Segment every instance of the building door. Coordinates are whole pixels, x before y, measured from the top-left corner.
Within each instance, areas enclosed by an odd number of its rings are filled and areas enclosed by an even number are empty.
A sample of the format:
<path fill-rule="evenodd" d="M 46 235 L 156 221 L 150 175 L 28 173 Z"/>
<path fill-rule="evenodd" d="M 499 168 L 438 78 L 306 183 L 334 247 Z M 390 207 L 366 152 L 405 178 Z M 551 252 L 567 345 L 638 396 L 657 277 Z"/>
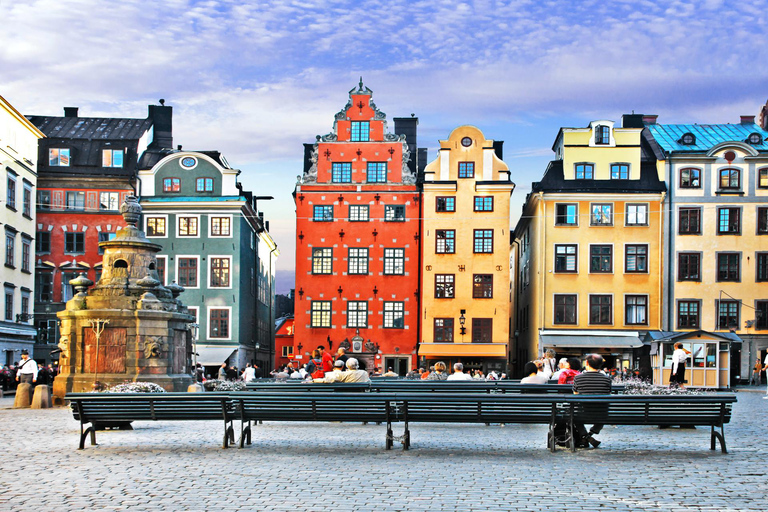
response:
<path fill-rule="evenodd" d="M 382 373 L 388 372 L 390 368 L 396 373 L 400 376 L 404 376 L 408 373 L 409 369 L 409 362 L 410 358 L 406 357 L 384 357 L 384 367 Z"/>

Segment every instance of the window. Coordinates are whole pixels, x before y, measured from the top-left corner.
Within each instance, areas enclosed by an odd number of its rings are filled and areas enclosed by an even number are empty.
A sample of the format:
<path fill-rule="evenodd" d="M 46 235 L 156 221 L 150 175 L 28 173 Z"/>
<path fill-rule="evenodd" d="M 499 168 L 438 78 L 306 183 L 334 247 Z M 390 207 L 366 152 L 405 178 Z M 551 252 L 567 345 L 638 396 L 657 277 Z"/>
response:
<path fill-rule="evenodd" d="M 434 318 L 434 335 L 433 339 L 435 343 L 453 343 L 454 339 L 453 335 L 454 331 L 454 318 Z"/>
<path fill-rule="evenodd" d="M 21 301 L 21 308 L 20 312 L 24 319 L 24 322 L 31 320 L 29 316 L 29 297 L 28 292 L 22 292 Z"/>
<path fill-rule="evenodd" d="M 768 208 L 762 207 L 757 207 L 757 235 L 763 235 L 768 234 Z"/>
<path fill-rule="evenodd" d="M 384 275 L 404 275 L 404 249 L 397 249 L 393 248 L 384 250 Z"/>
<path fill-rule="evenodd" d="M 210 217 L 210 236 L 216 236 L 227 237 L 231 236 L 231 217 Z"/>
<path fill-rule="evenodd" d="M 351 178 L 352 164 L 349 162 L 333 162 L 332 165 L 332 183 L 351 183 Z"/>
<path fill-rule="evenodd" d="M 351 121 L 351 142 L 368 142 L 369 140 L 370 129 L 368 121 Z"/>
<path fill-rule="evenodd" d="M 294 353 L 294 347 L 292 346 L 283 346 L 282 349 L 282 357 L 285 358 L 292 358 Z"/>
<path fill-rule="evenodd" d="M 320 205 L 320 206 L 317 205 L 313 207 L 313 221 L 318 222 L 328 222 L 333 221 L 333 206 L 329 205 L 324 206 Z"/>
<path fill-rule="evenodd" d="M 764 252 L 757 252 L 756 255 L 756 282 L 764 282 L 768 281 L 768 253 Z"/>
<path fill-rule="evenodd" d="M 492 196 L 474 196 L 474 211 L 494 211 L 494 201 Z"/>
<path fill-rule="evenodd" d="M 13 289 L 5 288 L 5 321 L 13 321 L 13 300 L 14 298 L 13 293 Z"/>
<path fill-rule="evenodd" d="M 715 302 L 718 304 L 718 323 L 716 327 L 717 330 L 738 329 L 739 325 L 739 310 L 740 302 L 736 300 L 719 300 Z"/>
<path fill-rule="evenodd" d="M 492 318 L 472 318 L 472 343 L 492 343 L 493 339 L 492 334 Z"/>
<path fill-rule="evenodd" d="M 589 295 L 590 311 L 590 324 L 598 325 L 599 324 L 611 324 L 612 306 L 612 295 Z"/>
<path fill-rule="evenodd" d="M 98 242 L 102 242 L 111 240 L 115 238 L 116 234 L 116 233 L 103 232 L 99 232 L 98 235 Z M 99 244 L 98 253 L 99 254 L 104 254 L 104 250 Z"/>
<path fill-rule="evenodd" d="M 49 166 L 63 166 L 68 167 L 70 164 L 70 148 L 49 148 Z"/>
<path fill-rule="evenodd" d="M 474 162 L 459 162 L 458 166 L 458 178 L 474 178 Z"/>
<path fill-rule="evenodd" d="M 43 210 L 47 210 L 51 208 L 51 192 L 48 190 L 38 190 L 38 198 L 37 207 Z"/>
<path fill-rule="evenodd" d="M 493 298 L 493 274 L 474 274 L 473 279 L 473 298 Z"/>
<path fill-rule="evenodd" d="M 613 247 L 610 245 L 590 245 L 590 273 L 612 273 L 612 251 Z"/>
<path fill-rule="evenodd" d="M 700 271 L 701 255 L 698 253 L 680 253 L 678 256 L 678 281 L 701 281 L 701 276 Z"/>
<path fill-rule="evenodd" d="M 626 211 L 625 224 L 628 226 L 644 226 L 648 225 L 648 211 L 649 207 L 648 204 L 626 204 Z"/>
<path fill-rule="evenodd" d="M 755 302 L 756 329 L 768 329 L 768 300 L 759 300 Z"/>
<path fill-rule="evenodd" d="M 475 229 L 473 240 L 474 253 L 493 253 L 493 230 L 485 229 Z"/>
<path fill-rule="evenodd" d="M 740 209 L 732 207 L 724 207 L 722 208 L 718 208 L 718 228 L 717 235 L 730 234 L 740 234 Z"/>
<path fill-rule="evenodd" d="M 316 328 L 327 328 L 331 327 L 331 301 L 311 301 L 311 327 Z"/>
<path fill-rule="evenodd" d="M 554 295 L 554 324 L 576 324 L 577 295 L 573 294 L 566 295 Z"/>
<path fill-rule="evenodd" d="M 740 253 L 717 253 L 717 282 L 728 281 L 740 281 Z"/>
<path fill-rule="evenodd" d="M 625 325 L 647 325 L 648 321 L 648 296 L 644 295 L 629 295 L 625 297 Z"/>
<path fill-rule="evenodd" d="M 312 248 L 312 274 L 332 274 L 332 248 Z"/>
<path fill-rule="evenodd" d="M 556 204 L 556 216 L 555 221 L 556 225 L 561 225 L 574 226 L 578 225 L 578 205 L 574 204 Z"/>
<path fill-rule="evenodd" d="M 611 180 L 629 180 L 629 164 L 611 164 Z"/>
<path fill-rule="evenodd" d="M 405 205 L 385 205 L 385 216 L 384 220 L 390 222 L 405 222 Z"/>
<path fill-rule="evenodd" d="M 85 237 L 85 233 L 71 233 L 67 232 L 69 233 L 65 233 L 65 253 L 84 253 L 85 251 L 84 245 Z"/>
<path fill-rule="evenodd" d="M 115 211 L 119 210 L 119 193 L 115 192 L 100 192 L 99 197 L 100 198 L 99 205 L 99 210 L 106 210 Z"/>
<path fill-rule="evenodd" d="M 66 271 L 61 273 L 61 298 L 63 302 L 66 302 L 73 298 L 74 294 L 74 287 L 70 283 L 70 281 L 76 278 L 79 273 L 71 271 Z"/>
<path fill-rule="evenodd" d="M 693 300 L 680 300 L 677 305 L 677 327 L 681 329 L 690 329 L 699 328 L 700 324 L 700 305 L 699 301 Z"/>
<path fill-rule="evenodd" d="M 455 212 L 455 197 L 436 197 L 436 212 Z"/>
<path fill-rule="evenodd" d="M 223 309 L 213 308 L 209 310 L 210 319 L 209 324 L 209 338 L 220 338 L 227 339 L 230 337 L 229 330 L 230 324 L 229 313 L 230 313 L 229 309 Z"/>
<path fill-rule="evenodd" d="M 355 205 L 349 205 L 349 220 L 353 222 L 365 222 L 369 221 L 369 206 Z"/>
<path fill-rule="evenodd" d="M 696 143 L 696 139 L 695 135 L 689 132 L 688 132 L 684 134 L 683 135 L 679 141 L 681 144 L 686 145 L 693 145 Z"/>
<path fill-rule="evenodd" d="M 648 245 L 638 245 L 632 244 L 625 246 L 625 272 L 630 273 L 648 273 Z"/>
<path fill-rule="evenodd" d="M 178 259 L 177 278 L 178 285 L 188 288 L 198 288 L 198 258 L 194 257 L 179 257 Z"/>
<path fill-rule="evenodd" d="M 166 219 L 163 217 L 147 217 L 146 222 L 147 229 L 145 234 L 149 237 L 156 236 L 166 236 Z"/>
<path fill-rule="evenodd" d="M 214 178 L 196 178 L 196 192 L 213 192 L 214 187 L 213 186 L 214 182 Z"/>
<path fill-rule="evenodd" d="M 740 176 L 741 170 L 734 168 L 725 168 L 719 170 L 719 188 L 727 190 L 736 190 L 740 189 Z"/>
<path fill-rule="evenodd" d="M 384 302 L 384 328 L 393 328 L 404 329 L 404 302 Z"/>
<path fill-rule="evenodd" d="M 680 170 L 680 176 L 679 187 L 684 188 L 697 189 L 701 187 L 701 181 L 700 177 L 701 173 L 701 170 L 696 168 L 685 168 Z"/>
<path fill-rule="evenodd" d="M 194 237 L 198 236 L 198 217 L 194 217 L 178 216 L 178 237 Z"/>
<path fill-rule="evenodd" d="M 678 229 L 678 233 L 682 235 L 695 234 L 701 234 L 701 208 L 679 208 Z"/>
<path fill-rule="evenodd" d="M 387 183 L 387 162 L 368 162 L 366 172 L 367 170 L 367 182 L 372 183 Z"/>
<path fill-rule="evenodd" d="M 369 252 L 369 248 L 348 248 L 348 274 L 353 275 L 364 275 L 368 274 Z"/>
<path fill-rule="evenodd" d="M 45 303 L 53 301 L 53 274 L 50 272 L 42 271 L 35 274 L 36 279 L 35 292 L 37 297 L 36 301 Z"/>
<path fill-rule="evenodd" d="M 601 145 L 605 145 L 610 144 L 610 127 L 606 125 L 597 125 L 595 128 L 595 144 Z"/>
<path fill-rule="evenodd" d="M 555 272 L 561 273 L 572 272 L 577 272 L 577 253 L 578 249 L 577 245 L 559 245 L 555 244 Z"/>
<path fill-rule="evenodd" d="M 163 286 L 167 284 L 166 275 L 167 257 L 163 256 L 158 256 L 156 260 L 157 262 L 156 270 L 158 275 L 159 280 Z"/>
<path fill-rule="evenodd" d="M 16 210 L 16 180 L 14 176 L 9 173 L 7 177 L 7 207 Z"/>
<path fill-rule="evenodd" d="M 22 263 L 21 268 L 22 272 L 31 272 L 30 262 L 31 260 L 31 240 L 23 238 L 22 241 Z"/>
<path fill-rule="evenodd" d="M 455 274 L 435 274 L 435 298 L 455 298 Z"/>
<path fill-rule="evenodd" d="M 210 287 L 214 288 L 217 287 L 230 287 L 230 258 L 226 257 L 211 257 L 210 261 L 211 261 Z"/>
<path fill-rule="evenodd" d="M 451 254 L 455 253 L 455 230 L 436 230 L 436 254 Z"/>
<path fill-rule="evenodd" d="M 102 167 L 123 168 L 123 150 L 104 149 L 102 152 Z"/>
<path fill-rule="evenodd" d="M 764 168 L 758 169 L 758 180 L 757 184 L 758 188 L 768 188 L 768 167 Z"/>
<path fill-rule="evenodd" d="M 583 163 L 575 164 L 575 179 L 593 179 L 594 168 L 594 164 Z"/>
<path fill-rule="evenodd" d="M 76 210 L 84 210 L 85 206 L 85 192 L 69 191 L 66 194 L 66 205 L 67 209 Z"/>
<path fill-rule="evenodd" d="M 612 216 L 613 210 L 613 204 L 592 204 L 591 207 L 590 224 L 594 226 L 599 225 L 613 225 L 613 220 Z"/>
<path fill-rule="evenodd" d="M 180 178 L 174 178 L 163 178 L 163 192 L 180 192 Z"/>
<path fill-rule="evenodd" d="M 368 328 L 368 309 L 366 301 L 349 301 L 347 304 L 347 328 Z"/>
<path fill-rule="evenodd" d="M 38 231 L 36 234 L 36 253 L 51 253 L 51 233 L 47 231 Z"/>
<path fill-rule="evenodd" d="M 15 262 L 14 258 L 15 252 L 15 233 L 6 232 L 6 241 L 5 262 L 5 266 L 14 268 L 14 264 Z"/>

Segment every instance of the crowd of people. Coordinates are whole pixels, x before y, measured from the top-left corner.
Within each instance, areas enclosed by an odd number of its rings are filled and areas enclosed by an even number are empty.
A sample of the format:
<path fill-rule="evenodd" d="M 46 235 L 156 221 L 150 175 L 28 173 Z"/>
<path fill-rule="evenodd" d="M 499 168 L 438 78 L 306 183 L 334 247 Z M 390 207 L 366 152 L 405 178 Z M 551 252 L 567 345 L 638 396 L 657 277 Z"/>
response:
<path fill-rule="evenodd" d="M 11 365 L 3 365 L 0 369 L 0 388 L 4 391 L 14 390 L 20 382 L 26 382 L 37 385 L 39 384 L 52 385 L 54 379 L 58 373 L 58 367 L 52 364 L 45 365 L 39 364 L 30 357 L 27 350 L 22 350 L 21 355 L 21 361 L 15 363 Z"/>

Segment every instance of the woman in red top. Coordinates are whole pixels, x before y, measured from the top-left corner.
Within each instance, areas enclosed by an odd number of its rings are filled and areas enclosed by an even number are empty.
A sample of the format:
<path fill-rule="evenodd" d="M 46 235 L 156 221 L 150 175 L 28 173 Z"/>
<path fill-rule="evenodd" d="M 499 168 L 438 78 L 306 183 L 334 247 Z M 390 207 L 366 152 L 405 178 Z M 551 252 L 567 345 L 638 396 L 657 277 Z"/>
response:
<path fill-rule="evenodd" d="M 580 361 L 576 358 L 569 358 L 566 363 L 566 368 L 564 368 L 560 375 L 558 380 L 558 384 L 573 384 L 574 377 L 580 373 L 580 367 L 581 369 Z"/>

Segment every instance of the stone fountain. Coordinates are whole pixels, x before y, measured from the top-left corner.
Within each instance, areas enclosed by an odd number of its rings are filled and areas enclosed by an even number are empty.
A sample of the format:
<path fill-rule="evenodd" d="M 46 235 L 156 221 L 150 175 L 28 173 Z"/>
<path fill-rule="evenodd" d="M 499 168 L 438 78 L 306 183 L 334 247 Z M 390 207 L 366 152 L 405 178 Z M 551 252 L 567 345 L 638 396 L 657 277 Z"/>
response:
<path fill-rule="evenodd" d="M 102 277 L 93 289 L 88 290 L 94 283 L 82 274 L 70 282 L 77 292 L 58 315 L 61 323 L 60 354 L 60 373 L 53 382 L 54 403 L 62 404 L 66 392 L 81 392 L 128 381 L 142 381 L 156 383 L 168 391 L 185 391 L 192 382 L 190 357 L 192 350 L 189 326 L 195 319 L 178 298 L 183 288 L 175 284 L 162 287 L 157 270 L 157 254 L 163 247 L 151 242 L 137 226 L 142 211 L 136 197 L 129 196 L 120 209 L 127 226 L 118 230 L 114 239 L 98 243 L 104 251 Z"/>

